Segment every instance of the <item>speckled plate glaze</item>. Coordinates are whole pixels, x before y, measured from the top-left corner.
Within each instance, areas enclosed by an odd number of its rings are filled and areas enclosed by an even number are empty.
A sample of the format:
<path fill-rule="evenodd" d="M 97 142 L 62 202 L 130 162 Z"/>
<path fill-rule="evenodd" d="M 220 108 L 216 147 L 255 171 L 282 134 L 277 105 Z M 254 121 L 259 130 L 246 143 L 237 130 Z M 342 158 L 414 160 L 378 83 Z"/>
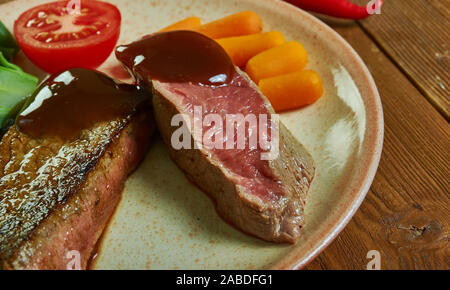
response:
<path fill-rule="evenodd" d="M 367 68 L 352 48 L 336 33 L 316 18 L 281 1 L 269 0 L 200 0 L 184 1 L 115 0 L 110 2 L 118 6 L 123 17 L 120 44 L 125 44 L 174 22 L 189 16 L 200 16 L 204 22 L 216 19 L 242 10 L 252 10 L 260 14 L 264 23 L 264 30 L 278 30 L 283 32 L 287 39 L 302 42 L 309 54 L 309 67 L 319 72 L 325 85 L 325 94 L 318 102 L 305 108 L 283 114 L 281 119 L 293 133 L 311 152 L 316 162 L 317 170 L 306 209 L 306 223 L 302 236 L 294 246 L 269 243 L 241 233 L 220 219 L 216 212 L 212 201 L 202 192 L 189 182 L 169 158 L 168 153 L 159 136 L 155 136 L 150 150 L 145 160 L 127 182 L 122 199 L 106 231 L 93 267 L 97 269 L 263 269 L 267 268 L 286 269 L 302 268 L 330 243 L 346 225 L 362 202 L 375 174 L 381 153 L 383 136 L 383 119 L 381 102 L 374 82 Z M 49 1 L 18 0 L 0 6 L 0 18 L 10 29 L 20 13 L 35 5 Z M 20 55 L 18 61 L 26 70 L 41 76 L 45 75 L 31 64 L 24 56 Z M 117 71 L 117 60 L 112 56 L 99 68 L 107 73 Z"/>

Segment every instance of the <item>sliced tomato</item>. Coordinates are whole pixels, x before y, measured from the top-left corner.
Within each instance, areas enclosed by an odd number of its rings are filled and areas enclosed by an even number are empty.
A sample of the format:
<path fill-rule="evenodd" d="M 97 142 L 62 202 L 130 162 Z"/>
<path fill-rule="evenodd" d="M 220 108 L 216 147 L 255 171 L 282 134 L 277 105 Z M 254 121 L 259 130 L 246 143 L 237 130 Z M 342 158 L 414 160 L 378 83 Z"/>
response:
<path fill-rule="evenodd" d="M 91 0 L 82 2 L 78 11 L 66 8 L 70 1 L 58 1 L 37 6 L 28 10 L 19 16 L 14 25 L 14 33 L 17 41 L 28 58 L 38 66 L 49 73 L 53 73 L 74 67 L 91 68 L 96 68 L 106 60 L 116 45 L 120 32 L 121 16 L 119 10 L 113 5 L 103 2 Z"/>

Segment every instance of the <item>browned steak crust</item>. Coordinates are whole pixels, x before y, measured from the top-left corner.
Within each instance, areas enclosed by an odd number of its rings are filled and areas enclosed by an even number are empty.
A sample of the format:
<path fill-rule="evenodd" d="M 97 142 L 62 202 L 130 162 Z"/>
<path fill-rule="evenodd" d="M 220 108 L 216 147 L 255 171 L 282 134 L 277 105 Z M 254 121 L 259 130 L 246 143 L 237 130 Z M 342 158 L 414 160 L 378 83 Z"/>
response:
<path fill-rule="evenodd" d="M 153 123 L 148 111 L 143 110 L 126 118 L 96 124 L 93 128 L 81 132 L 79 138 L 71 142 L 63 142 L 57 139 L 46 138 L 37 140 L 31 139 L 13 127 L 7 132 L 0 144 L 0 268 L 9 269 L 65 269 L 72 256 L 67 256 L 69 251 L 79 251 L 81 260 L 81 267 L 85 269 L 97 241 L 118 203 L 124 183 L 127 177 L 136 167 L 145 154 L 153 129 Z"/>

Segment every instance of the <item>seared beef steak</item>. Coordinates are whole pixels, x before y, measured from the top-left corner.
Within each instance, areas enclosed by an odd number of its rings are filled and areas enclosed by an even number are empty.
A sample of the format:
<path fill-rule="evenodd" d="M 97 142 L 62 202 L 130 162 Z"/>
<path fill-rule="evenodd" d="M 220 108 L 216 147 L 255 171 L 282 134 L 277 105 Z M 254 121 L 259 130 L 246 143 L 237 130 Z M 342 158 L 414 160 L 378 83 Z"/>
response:
<path fill-rule="evenodd" d="M 82 131 L 76 140 L 64 142 L 59 139 L 47 138 L 33 139 L 18 131 L 16 126 L 11 127 L 0 143 L 0 269 L 65 269 L 73 256 L 67 256 L 70 251 L 79 251 L 82 269 L 86 267 L 95 245 L 120 199 L 122 189 L 127 176 L 135 169 L 147 150 L 153 127 L 148 111 L 140 110 L 125 118 L 121 118 L 111 121 L 98 123 L 92 128 Z"/>
<path fill-rule="evenodd" d="M 187 31 L 173 31 L 154 34 L 142 40 L 117 48 L 116 56 L 136 77 L 142 86 L 153 91 L 153 107 L 158 127 L 173 159 L 192 181 L 212 196 L 216 201 L 219 213 L 226 219 L 244 231 L 269 241 L 282 242 L 294 242 L 299 237 L 301 228 L 304 222 L 304 208 L 309 188 L 314 176 L 315 169 L 312 158 L 305 148 L 296 140 L 282 123 L 278 130 L 272 106 L 246 74 L 235 67 L 223 48 L 215 41 L 199 33 Z M 175 132 L 181 129 L 171 125 L 184 120 L 188 125 L 183 129 L 188 130 L 186 139 L 192 139 L 186 144 L 196 144 L 198 147 L 180 146 L 171 142 Z M 235 122 L 228 128 L 228 116 L 254 119 L 237 125 L 241 130 L 235 130 Z M 278 158 L 267 158 L 268 148 L 263 145 L 266 141 L 270 141 L 271 152 L 279 150 Z M 215 141 L 205 144 L 205 136 Z M 194 113 L 200 109 L 203 113 L 200 117 Z M 203 129 L 204 135 L 197 130 L 198 126 Z M 266 122 L 260 117 L 265 117 L 272 121 Z M 254 143 L 255 137 L 259 142 L 259 147 Z M 278 140 L 272 132 L 279 133 Z M 213 137 L 208 137 L 207 132 L 212 133 Z M 279 148 L 275 143 L 279 140 Z"/>
<path fill-rule="evenodd" d="M 190 109 L 193 105 L 202 105 L 205 111 L 219 113 L 222 108 L 227 108 L 224 113 L 259 113 L 256 108 L 259 101 L 254 98 L 260 98 L 268 109 L 268 113 L 273 111 L 270 104 L 243 72 L 238 71 L 230 85 L 226 88 L 213 88 L 184 83 L 164 83 L 156 81 L 151 81 L 153 88 L 153 103 L 155 116 L 159 130 L 169 148 L 170 155 L 177 164 L 195 184 L 207 192 L 215 199 L 218 210 L 222 217 L 246 232 L 269 241 L 280 242 L 294 242 L 299 237 L 301 228 L 304 222 L 304 208 L 309 188 L 315 172 L 312 158 L 308 152 L 292 135 L 284 125 L 280 122 L 279 135 L 279 157 L 271 161 L 265 161 L 265 165 L 245 163 L 249 161 L 240 153 L 253 154 L 252 150 L 228 153 L 226 149 L 219 150 L 197 149 L 187 149 L 175 150 L 171 144 L 171 136 L 178 127 L 171 126 L 171 118 L 178 113 L 191 114 Z M 246 101 L 241 102 L 242 106 L 232 108 L 224 104 L 224 91 L 228 94 Z M 246 168 L 246 172 L 240 172 L 240 168 Z M 208 98 L 208 102 L 203 101 Z M 210 105 L 215 102 L 215 106 Z"/>

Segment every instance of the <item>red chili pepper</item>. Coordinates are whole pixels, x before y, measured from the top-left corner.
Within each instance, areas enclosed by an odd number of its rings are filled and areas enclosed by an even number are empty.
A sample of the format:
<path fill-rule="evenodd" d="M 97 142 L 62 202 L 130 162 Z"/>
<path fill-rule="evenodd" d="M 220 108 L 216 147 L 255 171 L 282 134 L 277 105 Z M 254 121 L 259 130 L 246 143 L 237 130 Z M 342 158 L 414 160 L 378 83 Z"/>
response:
<path fill-rule="evenodd" d="M 368 11 L 367 6 L 359 6 L 353 3 L 348 0 L 284 0 L 302 9 L 310 11 L 328 15 L 340 18 L 353 19 L 362 19 L 367 17 L 371 15 Z M 377 0 L 380 8 L 383 3 L 383 0 Z"/>

